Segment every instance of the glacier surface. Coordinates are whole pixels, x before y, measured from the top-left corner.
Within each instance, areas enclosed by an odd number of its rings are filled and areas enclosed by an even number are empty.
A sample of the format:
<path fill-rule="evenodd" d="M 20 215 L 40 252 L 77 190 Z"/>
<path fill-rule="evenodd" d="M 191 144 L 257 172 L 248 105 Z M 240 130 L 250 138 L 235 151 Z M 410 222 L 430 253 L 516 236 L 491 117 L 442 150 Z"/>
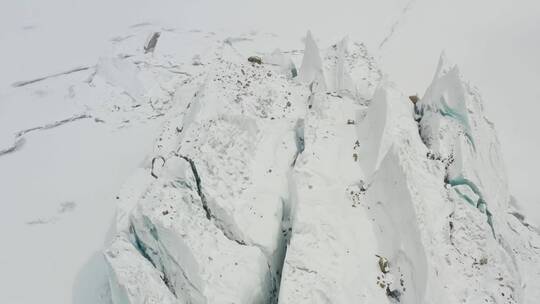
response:
<path fill-rule="evenodd" d="M 132 25 L 126 34 L 92 45 L 115 30 L 104 23 L 78 33 L 87 40 L 74 47 L 85 52 L 63 57 L 73 49 L 57 50 L 69 43 L 45 39 L 50 36 L 66 38 L 58 27 L 26 26 L 1 38 L 17 47 L 5 48 L 3 80 L 11 81 L 0 97 L 0 155 L 2 194 L 5 249 L 0 256 L 0 303 L 66 303 L 83 304 L 156 303 L 535 303 L 540 295 L 539 230 L 510 194 L 499 143 L 478 90 L 464 80 L 459 69 L 442 55 L 428 90 L 412 103 L 383 72 L 364 44 L 346 37 L 328 46 L 308 31 L 303 48 L 292 48 L 284 36 L 256 31 L 233 36 L 208 30 L 189 30 L 143 22 Z M 358 9 L 340 13 L 351 17 L 319 23 L 316 27 L 356 30 L 339 24 L 361 20 L 360 35 L 367 43 L 383 29 L 383 15 L 399 14 L 379 46 L 378 55 L 392 53 L 388 58 L 411 58 L 404 48 L 415 44 L 399 34 L 415 1 L 400 1 L 404 10 L 394 11 L 381 1 L 379 16 L 373 4 L 358 18 Z M 296 11 L 272 4 L 275 8 L 257 9 L 251 18 L 275 18 L 269 11 L 280 11 L 280 28 L 297 22 Z M 129 19 L 120 1 L 99 12 L 103 20 L 109 15 L 120 24 Z M 38 56 L 24 56 L 38 40 L 41 54 L 58 50 L 47 61 Z M 401 85 L 423 73 L 419 70 L 399 69 L 391 72 L 415 74 L 400 77 Z M 8 68 L 22 57 L 31 70 Z M 434 39 L 416 53 L 439 47 Z M 308 12 L 301 20 L 316 19 L 317 12 Z M 233 5 L 219 12 L 229 18 Z M 41 38 L 30 43 L 21 43 L 27 37 Z M 179 20 L 177 8 L 167 13 Z"/>

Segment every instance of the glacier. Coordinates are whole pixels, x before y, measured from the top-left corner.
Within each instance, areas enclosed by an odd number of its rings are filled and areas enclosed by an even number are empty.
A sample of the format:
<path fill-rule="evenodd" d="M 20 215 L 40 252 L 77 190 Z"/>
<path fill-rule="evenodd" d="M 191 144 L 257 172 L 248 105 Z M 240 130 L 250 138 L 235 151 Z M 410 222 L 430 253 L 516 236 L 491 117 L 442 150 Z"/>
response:
<path fill-rule="evenodd" d="M 78 128 L 97 128 L 117 134 L 109 141 L 120 150 L 97 158 L 107 165 L 119 159 L 127 151 L 136 167 L 121 187 L 109 181 L 119 179 L 112 168 L 93 174 L 118 191 L 112 208 L 117 208 L 114 219 L 103 218 L 104 210 L 92 214 L 108 232 L 105 246 L 82 269 L 95 272 L 75 282 L 72 302 L 109 304 L 204 303 L 535 303 L 540 296 L 540 229 L 529 222 L 508 190 L 508 181 L 494 125 L 486 116 L 480 91 L 466 81 L 459 70 L 442 54 L 428 89 L 417 100 L 408 98 L 381 68 L 364 43 L 345 38 L 323 46 L 310 31 L 305 34 L 304 49 L 281 48 L 279 35 L 252 32 L 235 36 L 197 30 L 182 30 L 141 24 L 132 27 L 129 34 L 111 39 L 112 49 L 94 63 L 37 78 L 13 83 L 12 100 L 31 100 L 37 94 L 47 101 L 62 100 L 54 117 L 37 115 L 48 105 L 38 104 L 28 121 L 19 120 L 10 127 L 20 130 L 0 145 L 0 156 L 9 161 L 30 148 L 38 133 Z M 46 233 L 67 227 L 67 213 L 85 209 L 70 201 L 62 203 L 73 207 L 47 217 L 31 218 L 25 224 L 40 227 Z M 91 150 L 97 133 L 75 133 L 85 144 L 77 154 Z M 21 278 L 34 270 L 21 271 L 15 262 L 7 269 Z M 91 234 L 78 231 L 76 241 Z M 146 150 L 129 142 L 145 142 Z M 83 177 L 76 185 L 88 188 Z M 72 261 L 65 261 L 65 268 L 74 268 Z M 90 218 L 83 211 L 76 219 Z M 92 193 L 91 200 L 104 200 Z M 57 229 L 48 223 L 61 223 Z M 76 170 L 71 175 L 84 176 Z"/>
<path fill-rule="evenodd" d="M 527 224 L 511 202 L 495 128 L 485 115 L 479 91 L 464 80 L 458 68 L 442 55 L 431 84 L 419 101 L 413 104 L 383 73 L 364 45 L 346 38 L 322 49 L 308 31 L 303 52 L 259 49 L 269 37 L 233 37 L 214 44 L 198 43 L 197 32 L 184 35 L 163 31 L 151 52 L 133 52 L 132 39 L 119 44 L 124 56 L 99 60 L 94 81 L 101 86 L 114 86 L 127 105 L 143 107 L 163 117 L 162 129 L 146 162 L 122 188 L 115 223 L 115 235 L 105 251 L 111 297 L 114 304 L 161 303 L 533 303 L 540 295 L 540 236 L 537 229 Z M 202 46 L 197 54 L 179 54 L 177 46 L 187 42 Z M 262 57 L 262 64 L 247 62 L 252 53 Z"/>

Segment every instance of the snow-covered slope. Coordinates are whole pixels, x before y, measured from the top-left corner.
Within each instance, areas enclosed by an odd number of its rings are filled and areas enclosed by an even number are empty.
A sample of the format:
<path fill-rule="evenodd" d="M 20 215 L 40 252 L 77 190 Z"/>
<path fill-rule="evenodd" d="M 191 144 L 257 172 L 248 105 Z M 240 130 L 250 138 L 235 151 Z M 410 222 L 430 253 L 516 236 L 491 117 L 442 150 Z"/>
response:
<path fill-rule="evenodd" d="M 538 1 L 467 0 L 297 1 L 132 1 L 25 0 L 0 2 L 0 67 L 0 238 L 5 241 L 0 256 L 0 303 L 107 303 L 122 300 L 125 285 L 138 299 L 179 302 L 166 283 L 199 295 L 277 301 L 313 301 L 315 297 L 352 301 L 360 294 L 386 301 L 386 288 L 371 282 L 375 276 L 379 284 L 392 281 L 389 292 L 400 290 L 406 302 L 425 291 L 441 294 L 431 281 L 433 256 L 447 256 L 453 247 L 434 250 L 425 241 L 425 234 L 447 226 L 455 249 L 490 266 L 492 262 L 501 264 L 501 278 L 511 275 L 513 284 L 493 279 L 493 271 L 469 281 L 471 261 L 457 255 L 441 280 L 450 285 L 449 301 L 465 290 L 498 290 L 493 282 L 522 291 L 521 303 L 534 302 L 538 271 L 536 264 L 538 213 L 534 172 L 538 171 L 535 107 L 538 94 L 538 45 Z M 444 63 L 417 107 L 412 109 L 414 123 L 401 96 L 423 91 L 431 82 L 436 55 L 444 48 L 460 64 L 460 70 L 482 88 L 485 110 L 476 89 L 462 82 L 458 70 Z M 253 290 L 235 292 L 240 280 L 226 266 L 228 259 L 193 269 L 206 260 L 176 255 L 185 252 L 200 253 L 204 248 L 208 258 L 227 254 L 243 257 L 239 268 L 256 267 L 259 276 L 244 285 Z M 168 202 L 183 214 L 199 214 L 200 210 L 176 204 L 178 196 L 196 206 L 206 200 L 203 217 L 210 217 L 216 228 L 196 216 L 162 219 L 152 196 Z M 154 241 L 145 231 L 153 227 L 186 234 L 187 250 L 177 251 L 178 239 Z M 258 54 L 265 65 L 256 74 L 260 86 L 252 88 L 254 74 L 236 77 L 252 68 L 246 58 Z M 130 226 L 159 255 L 141 259 Z M 510 199 L 498 144 L 485 113 L 496 123 L 513 195 Z M 202 224 L 201 233 L 222 231 L 227 240 L 217 237 L 198 242 L 189 228 L 192 223 Z M 393 268 L 382 278 L 376 255 L 399 260 L 401 272 Z M 410 146 L 415 152 L 406 152 L 395 142 L 411 136 L 415 128 L 424 144 Z M 411 155 L 425 155 L 429 160 L 428 175 L 416 158 L 411 169 L 396 170 Z M 161 191 L 158 184 L 171 185 L 173 180 L 186 181 L 174 191 Z M 187 269 L 194 286 L 185 285 L 179 269 Z M 389 194 L 387 189 L 405 179 L 409 183 Z M 445 196 L 456 202 L 456 211 L 448 211 Z M 369 58 L 359 39 L 372 51 L 379 64 Z M 484 241 L 486 228 L 500 244 Z M 175 127 L 185 125 L 189 131 L 179 138 Z M 431 226 L 411 225 L 417 215 Z M 203 91 L 196 110 L 185 112 Z M 381 79 L 377 65 L 396 83 Z M 414 261 L 414 267 L 404 267 L 403 256 Z M 409 194 L 409 184 L 421 189 L 417 195 Z M 404 196 L 406 208 L 387 208 L 401 202 Z M 315 36 L 303 38 L 306 28 L 314 30 Z M 468 291 L 469 303 L 481 296 Z M 221 265 L 227 273 L 225 283 L 221 283 Z M 240 108 L 228 106 L 233 95 Z M 174 255 L 158 261 L 172 247 Z M 281 104 L 289 111 L 275 116 Z M 352 199 L 355 210 L 343 207 Z M 206 80 L 221 77 L 222 84 Z M 352 39 L 335 40 L 348 33 Z M 402 273 L 405 286 L 399 290 Z"/>
<path fill-rule="evenodd" d="M 132 101 L 159 99 L 161 90 L 143 90 L 117 73 L 131 73 L 133 63 L 148 72 L 158 67 L 180 75 L 172 84 L 167 101 L 163 128 L 144 166 L 124 185 L 115 222 L 115 236 L 104 253 L 108 264 L 110 295 L 114 303 L 532 303 L 540 296 L 540 235 L 511 204 L 495 131 L 483 112 L 481 99 L 475 89 L 462 80 L 459 70 L 441 60 L 431 85 L 416 105 L 384 77 L 362 44 L 344 39 L 327 48 L 319 48 L 310 33 L 306 36 L 304 52 L 260 49 L 260 45 L 271 45 L 274 36 L 253 34 L 225 39 L 195 54 L 178 55 L 173 46 L 211 34 L 162 31 L 154 54 L 134 54 L 100 62 L 106 82 L 123 88 Z"/>

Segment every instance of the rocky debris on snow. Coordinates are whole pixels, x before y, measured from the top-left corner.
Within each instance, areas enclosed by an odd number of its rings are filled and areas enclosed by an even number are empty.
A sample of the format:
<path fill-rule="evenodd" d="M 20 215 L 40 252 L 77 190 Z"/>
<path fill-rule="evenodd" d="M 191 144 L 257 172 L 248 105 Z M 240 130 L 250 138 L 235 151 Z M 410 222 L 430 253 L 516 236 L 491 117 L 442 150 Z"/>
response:
<path fill-rule="evenodd" d="M 378 258 L 378 264 L 381 272 L 384 273 L 388 273 L 389 271 L 389 263 L 387 258 L 377 255 L 376 255 Z"/>
<path fill-rule="evenodd" d="M 155 49 L 159 38 L 160 38 L 161 34 L 160 32 L 154 32 L 150 37 L 144 47 L 144 50 L 145 54 L 149 53 L 154 52 Z"/>
<path fill-rule="evenodd" d="M 262 60 L 261 57 L 255 56 L 250 56 L 249 58 L 248 56 L 248 61 L 255 64 L 262 64 Z"/>
<path fill-rule="evenodd" d="M 418 96 L 419 95 L 411 95 L 410 97 L 409 95 L 409 99 L 415 106 L 416 104 L 420 99 Z"/>
<path fill-rule="evenodd" d="M 385 290 L 387 296 L 397 301 L 397 302 L 401 302 L 400 301 L 401 292 L 397 289 L 394 289 L 392 290 L 387 286 Z"/>
<path fill-rule="evenodd" d="M 119 113 L 123 107 L 137 110 L 152 109 L 153 115 L 164 115 L 163 127 L 153 150 L 142 171 L 119 199 L 116 236 L 105 253 L 109 269 L 109 281 L 114 303 L 141 303 L 149 299 L 155 303 L 416 303 L 533 303 L 540 295 L 538 235 L 508 211 L 509 196 L 495 131 L 484 115 L 480 94 L 460 78 L 459 70 L 440 64 L 431 85 L 421 99 L 409 98 L 383 77 L 364 45 L 344 39 L 327 48 L 319 48 L 311 33 L 307 33 L 304 54 L 256 49 L 256 37 L 220 41 L 211 52 L 198 52 L 197 66 L 193 54 L 176 63 L 161 53 L 171 38 L 164 33 L 152 57 L 101 60 L 94 84 L 113 86 L 126 97 L 114 110 Z M 146 69 L 150 66 L 164 73 L 148 89 Z M 243 53 L 268 54 L 246 58 Z M 295 66 L 301 62 L 297 78 Z"/>

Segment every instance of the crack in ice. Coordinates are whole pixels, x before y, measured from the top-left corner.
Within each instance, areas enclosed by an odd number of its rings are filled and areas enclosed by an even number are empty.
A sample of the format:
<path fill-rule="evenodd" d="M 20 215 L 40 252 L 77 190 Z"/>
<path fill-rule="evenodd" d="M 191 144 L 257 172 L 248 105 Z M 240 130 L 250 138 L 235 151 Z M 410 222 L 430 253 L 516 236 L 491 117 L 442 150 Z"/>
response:
<path fill-rule="evenodd" d="M 71 69 L 67 71 L 62 72 L 48 75 L 41 77 L 29 80 L 21 81 L 16 82 L 11 85 L 14 87 L 21 87 L 38 82 L 52 78 L 54 78 L 78 72 L 88 70 L 95 67 L 96 66 L 81 66 L 83 67 L 79 67 Z"/>
<path fill-rule="evenodd" d="M 219 224 L 219 220 L 215 216 L 208 205 L 207 199 L 202 189 L 202 182 L 195 163 L 190 157 L 183 155 L 179 155 L 177 156 L 187 161 L 190 165 L 191 170 L 195 179 L 197 189 L 197 193 L 201 201 L 201 203 L 206 215 L 206 218 L 214 223 L 217 228 L 222 231 L 225 236 L 230 240 L 236 242 L 237 244 L 245 246 L 246 245 L 245 241 L 235 238 L 231 232 L 227 230 Z"/>
<path fill-rule="evenodd" d="M 21 148 L 25 142 L 24 136 L 29 133 L 35 131 L 39 131 L 51 129 L 68 123 L 76 121 L 81 119 L 92 118 L 92 116 L 88 114 L 79 114 L 62 120 L 40 126 L 34 127 L 19 131 L 15 133 L 15 138 L 14 142 L 10 147 L 0 150 L 0 156 L 2 156 L 10 153 L 15 152 Z"/>

